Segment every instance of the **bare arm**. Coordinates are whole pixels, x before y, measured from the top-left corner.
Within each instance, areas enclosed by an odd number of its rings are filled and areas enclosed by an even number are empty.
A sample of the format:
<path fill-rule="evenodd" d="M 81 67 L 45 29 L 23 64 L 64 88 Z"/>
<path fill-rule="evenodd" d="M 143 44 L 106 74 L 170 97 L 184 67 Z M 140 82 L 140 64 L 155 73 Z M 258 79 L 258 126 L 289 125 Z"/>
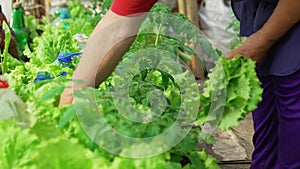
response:
<path fill-rule="evenodd" d="M 77 68 L 74 73 L 73 80 L 81 80 L 86 82 L 87 86 L 96 87 L 110 75 L 114 69 L 116 65 L 122 57 L 124 53 L 128 50 L 135 38 L 134 38 L 137 33 L 141 23 L 146 16 L 142 15 L 131 17 L 127 17 L 121 16 L 109 11 L 96 27 L 86 45 L 86 47 L 84 50 L 83 56 L 79 63 Z"/>
<path fill-rule="evenodd" d="M 275 10 L 272 15 L 262 29 L 260 30 L 262 34 L 263 34 L 272 42 L 279 40 L 282 36 L 286 34 L 296 23 L 300 21 L 300 1 L 298 0 L 280 0 Z"/>
<path fill-rule="evenodd" d="M 82 81 L 86 84 L 80 85 L 71 83 L 75 89 L 88 87 L 96 87 L 108 77 L 112 72 L 125 52 L 128 50 L 134 40 L 139 28 L 141 23 L 147 14 L 142 15 L 127 17 L 118 15 L 111 11 L 108 11 L 104 17 L 99 23 L 94 30 L 86 45 L 86 47 L 84 50 L 83 55 L 73 75 L 72 80 L 78 80 Z M 62 93 L 60 102 L 60 106 L 72 103 L 73 99 L 73 88 L 66 88 L 64 92 Z"/>
<path fill-rule="evenodd" d="M 272 45 L 287 33 L 296 23 L 300 21 L 300 0 L 279 0 L 278 5 L 269 19 L 261 29 L 257 32 L 252 35 L 243 43 L 241 47 L 228 53 L 225 57 L 230 59 L 231 58 L 238 54 L 241 54 L 246 57 L 250 58 L 260 63 L 260 62 L 264 55 Z"/>

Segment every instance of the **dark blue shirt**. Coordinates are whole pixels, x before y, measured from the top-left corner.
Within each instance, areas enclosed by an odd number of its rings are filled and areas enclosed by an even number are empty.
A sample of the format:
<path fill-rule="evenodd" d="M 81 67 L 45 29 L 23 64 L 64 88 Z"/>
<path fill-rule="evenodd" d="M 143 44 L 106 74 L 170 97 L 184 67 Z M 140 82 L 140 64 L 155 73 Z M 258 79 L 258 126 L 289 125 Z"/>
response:
<path fill-rule="evenodd" d="M 299 22 L 291 28 L 288 33 L 284 35 L 281 39 L 274 44 L 265 57 L 263 61 L 257 68 L 258 74 L 263 75 L 275 75 L 282 76 L 289 75 L 297 71 L 300 67 L 300 22 Z M 249 36 L 259 30 L 266 22 L 276 7 L 279 0 L 233 0 L 232 6 L 236 16 L 240 21 L 240 32 L 241 36 Z"/>

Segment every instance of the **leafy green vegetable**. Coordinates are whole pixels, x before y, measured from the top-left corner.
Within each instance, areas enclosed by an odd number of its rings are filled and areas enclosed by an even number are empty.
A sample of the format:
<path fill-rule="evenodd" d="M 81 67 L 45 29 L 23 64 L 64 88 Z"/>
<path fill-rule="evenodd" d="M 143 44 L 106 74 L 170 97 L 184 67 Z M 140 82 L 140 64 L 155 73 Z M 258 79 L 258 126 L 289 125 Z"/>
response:
<path fill-rule="evenodd" d="M 217 116 L 221 116 L 220 124 L 217 124 L 220 129 L 225 130 L 229 129 L 229 127 L 239 125 L 238 121 L 244 118 L 246 114 L 255 109 L 262 98 L 261 99 L 262 90 L 260 86 L 260 83 L 256 75 L 255 68 L 255 63 L 249 59 L 246 59 L 242 57 L 236 57 L 230 60 L 221 57 L 216 63 L 216 67 L 212 69 L 210 74 L 208 75 L 210 79 L 205 82 L 206 86 L 202 95 L 201 96 L 201 101 L 202 105 L 200 115 L 199 113 L 200 119 L 194 124 L 203 124 L 207 115 L 211 113 Z M 225 94 L 226 98 L 224 104 L 222 98 Z M 212 101 L 217 104 L 212 106 Z M 214 92 L 216 95 L 213 97 Z M 220 100 L 222 102 L 217 102 Z"/>
<path fill-rule="evenodd" d="M 36 153 L 37 146 L 38 142 L 38 140 L 36 136 L 30 133 L 28 129 L 23 129 L 19 127 L 13 122 L 6 121 L 2 121 L 0 124 L 0 145 L 1 143 L 0 152 L 0 165 L 2 169 L 20 168 L 21 169 L 29 168 L 28 166 L 32 164 L 33 160 L 32 156 Z"/>
<path fill-rule="evenodd" d="M 44 27 L 43 33 L 41 36 L 37 37 L 33 40 L 32 49 L 33 47 L 33 54 L 30 58 L 30 63 L 39 65 L 46 64 L 50 64 L 54 62 L 58 55 L 60 51 L 70 51 L 71 53 L 75 53 L 81 50 L 78 46 L 77 41 L 71 36 L 73 36 L 69 31 L 65 31 L 63 28 L 59 29 L 55 28 L 57 27 L 52 27 L 49 25 Z"/>
<path fill-rule="evenodd" d="M 6 23 L 5 21 L 4 23 L 4 30 L 5 34 L 4 45 L 5 43 L 3 53 L 0 58 L 0 62 L 2 62 L 1 65 L 2 69 L 2 73 L 4 74 L 8 72 L 8 62 L 7 64 L 9 55 L 8 52 L 9 48 L 11 39 L 11 33 L 9 27 Z"/>
<path fill-rule="evenodd" d="M 194 169 L 200 168 L 207 169 L 220 169 L 220 168 L 216 161 L 213 157 L 209 155 L 203 150 L 203 151 L 194 152 L 189 155 L 191 162 L 190 168 Z M 190 167 L 187 167 L 185 168 L 189 168 Z"/>
<path fill-rule="evenodd" d="M 35 18 L 35 16 L 31 15 L 25 15 L 24 18 L 25 25 L 29 32 L 29 40 L 31 40 L 39 36 L 38 31 L 39 30 L 43 29 L 44 26 L 38 23 L 38 22 Z"/>
<path fill-rule="evenodd" d="M 246 113 L 256 108 L 262 91 L 254 70 L 254 62 L 243 58 L 235 58 L 229 61 L 222 57 L 216 62 L 216 66 L 210 75 L 203 93 L 199 96 L 198 92 L 192 93 L 192 89 L 198 90 L 198 85 L 183 66 L 177 66 L 179 57 L 185 62 L 190 61 L 190 56 L 198 56 L 194 49 L 200 44 L 207 55 L 216 59 L 221 54 L 204 38 L 187 18 L 180 14 L 171 14 L 171 9 L 161 4 L 156 4 L 142 25 L 136 40 L 124 57 L 114 73 L 96 89 L 88 89 L 80 91 L 75 91 L 75 96 L 84 99 L 89 98 L 91 93 L 93 102 L 97 103 L 95 107 L 84 104 L 66 106 L 58 109 L 59 98 L 69 80 L 80 58 L 75 58 L 72 63 L 73 68 L 65 68 L 53 63 L 60 51 L 80 52 L 80 48 L 73 36 L 78 33 L 90 34 L 99 20 L 110 7 L 112 0 L 101 0 L 101 12 L 94 13 L 82 6 L 79 1 L 67 2 L 72 16 L 68 29 L 58 26 L 52 26 L 46 22 L 42 25 L 36 25 L 32 32 L 38 29 L 43 31 L 42 35 L 32 34 L 33 42 L 24 52 L 31 60 L 25 64 L 8 58 L 8 64 L 10 71 L 6 76 L 12 90 L 21 97 L 27 106 L 26 110 L 30 115 L 30 123 L 27 129 L 19 127 L 10 122 L 0 122 L 0 155 L 0 166 L 5 169 L 11 168 L 30 169 L 48 168 L 63 169 L 75 168 L 94 169 L 144 169 L 175 169 L 179 168 L 192 169 L 204 168 L 212 169 L 219 168 L 215 159 L 199 148 L 197 144 L 200 140 L 212 145 L 216 140 L 210 135 L 201 131 L 201 126 L 207 121 L 213 123 L 219 120 L 218 126 L 222 129 L 237 125 L 239 119 L 243 118 Z M 97 145 L 103 141 L 109 141 L 120 155 L 130 152 L 142 153 L 139 148 L 148 146 L 148 144 L 130 145 L 104 135 L 105 131 L 99 131 L 97 127 L 98 123 L 97 113 L 102 112 L 101 119 L 105 120 L 110 128 L 126 136 L 137 138 L 149 138 L 165 132 L 178 119 L 178 115 L 183 109 L 187 112 L 179 119 L 180 128 L 175 128 L 181 130 L 186 127 L 192 127 L 180 143 L 163 154 L 147 158 L 136 159 L 120 157 L 103 150 Z M 122 115 L 122 111 L 135 115 L 146 121 L 154 117 L 159 116 L 148 123 L 142 123 L 129 120 Z M 34 83 L 36 76 L 39 71 L 49 72 L 53 78 L 50 80 Z M 88 122 L 91 131 L 87 131 L 80 117 L 83 113 Z M 164 140 L 168 143 L 172 143 L 178 134 L 175 132 Z M 125 90 L 115 90 L 124 84 L 130 83 Z M 190 114 L 198 115 L 197 122 L 191 119 Z M 36 24 L 30 16 L 27 23 Z M 136 54 L 140 54 L 137 59 L 130 58 Z M 198 114 L 198 107 L 201 101 L 201 112 Z M 59 76 L 63 72 L 68 72 L 65 77 Z M 152 146 L 144 151 L 152 152 Z M 223 116 L 217 113 L 224 110 Z M 226 95 L 225 103 L 221 98 Z M 153 106 L 158 100 L 159 106 Z M 152 114 L 158 111 L 162 114 Z M 186 163 L 181 162 L 185 159 Z"/>
<path fill-rule="evenodd" d="M 85 168 L 87 169 L 92 168 L 93 163 L 93 159 L 89 154 L 89 150 L 86 149 L 81 145 L 71 140 L 57 139 L 59 140 L 53 140 L 46 143 L 45 145 L 41 145 L 38 150 L 38 154 L 35 156 L 33 161 L 34 165 L 38 168 L 46 168 L 65 169 L 69 168 L 76 169 L 81 169 Z"/>

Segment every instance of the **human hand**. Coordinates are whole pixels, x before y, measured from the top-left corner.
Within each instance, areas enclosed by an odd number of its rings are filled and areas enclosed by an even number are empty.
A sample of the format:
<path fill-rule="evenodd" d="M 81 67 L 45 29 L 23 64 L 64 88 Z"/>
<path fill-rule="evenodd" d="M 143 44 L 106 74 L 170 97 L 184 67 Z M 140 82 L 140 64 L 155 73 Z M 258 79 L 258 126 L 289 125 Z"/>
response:
<path fill-rule="evenodd" d="M 254 61 L 256 61 L 256 65 L 259 65 L 262 61 L 265 55 L 270 48 L 273 44 L 274 42 L 269 40 L 259 31 L 255 33 L 248 38 L 246 40 L 240 47 L 236 49 L 231 51 L 225 55 L 225 58 L 230 59 L 239 54 L 243 56 L 244 57 L 252 59 Z"/>
<path fill-rule="evenodd" d="M 65 89 L 61 95 L 60 99 L 59 108 L 63 107 L 61 106 L 72 104 L 74 97 L 73 93 L 73 89 L 71 88 L 65 88 Z"/>

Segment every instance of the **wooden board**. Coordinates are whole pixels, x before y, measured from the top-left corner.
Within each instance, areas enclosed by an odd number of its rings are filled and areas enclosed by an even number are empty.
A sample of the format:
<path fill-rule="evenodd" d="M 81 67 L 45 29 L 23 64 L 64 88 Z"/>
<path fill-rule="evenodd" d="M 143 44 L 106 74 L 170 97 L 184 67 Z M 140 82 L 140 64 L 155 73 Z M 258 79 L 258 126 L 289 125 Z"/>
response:
<path fill-rule="evenodd" d="M 196 0 L 178 0 L 178 12 L 183 14 L 187 16 L 194 24 L 198 29 L 200 27 L 199 23 L 198 8 L 198 1 Z M 201 79 L 205 77 L 204 65 L 201 63 L 193 56 L 190 63 L 188 64 L 191 70 L 195 77 Z"/>

